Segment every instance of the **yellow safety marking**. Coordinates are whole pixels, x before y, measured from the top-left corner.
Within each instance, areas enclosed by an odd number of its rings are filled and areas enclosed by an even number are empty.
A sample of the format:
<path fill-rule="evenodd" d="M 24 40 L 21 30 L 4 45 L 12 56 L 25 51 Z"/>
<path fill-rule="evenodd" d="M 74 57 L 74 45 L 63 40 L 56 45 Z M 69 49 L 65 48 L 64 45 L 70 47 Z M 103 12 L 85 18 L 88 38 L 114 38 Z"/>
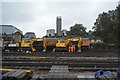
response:
<path fill-rule="evenodd" d="M 46 57 L 21 57 L 19 58 L 30 59 L 46 59 Z"/>
<path fill-rule="evenodd" d="M 23 69 L 0 69 L 0 71 L 14 71 L 21 70 Z M 23 70 L 26 72 L 32 72 L 29 70 Z"/>

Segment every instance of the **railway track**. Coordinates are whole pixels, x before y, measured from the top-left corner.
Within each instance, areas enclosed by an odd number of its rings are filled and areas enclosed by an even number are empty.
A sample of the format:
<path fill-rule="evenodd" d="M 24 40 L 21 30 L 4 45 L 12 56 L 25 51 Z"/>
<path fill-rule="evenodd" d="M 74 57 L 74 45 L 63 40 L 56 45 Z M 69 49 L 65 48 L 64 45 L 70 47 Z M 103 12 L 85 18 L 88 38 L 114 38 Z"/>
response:
<path fill-rule="evenodd" d="M 99 58 L 101 59 L 97 58 L 94 59 L 90 58 L 80 58 L 80 59 L 73 57 L 73 60 L 71 57 L 71 59 L 67 57 L 67 59 L 65 58 L 53 58 L 54 57 L 47 59 L 48 58 L 44 59 L 22 59 L 24 58 L 15 59 L 17 58 L 13 59 L 4 59 L 2 60 L 2 64 L 3 68 L 9 68 L 13 69 L 11 68 L 20 69 L 28 69 L 43 70 L 49 70 L 49 68 L 53 65 L 66 65 L 70 67 L 70 70 L 88 70 L 88 71 L 92 70 L 92 71 L 101 69 L 108 70 L 113 70 L 117 67 L 119 66 L 118 63 L 119 60 L 112 58 L 114 59 L 110 58 L 112 59 Z"/>
<path fill-rule="evenodd" d="M 79 64 L 65 63 L 66 64 L 60 63 L 55 63 L 51 62 L 53 63 L 3 63 L 2 66 L 4 67 L 5 66 L 9 66 L 7 67 L 12 66 L 27 66 L 25 67 L 30 66 L 36 66 L 40 67 L 38 66 L 47 67 L 45 66 L 49 67 L 53 65 L 67 65 L 71 67 L 85 67 L 92 68 L 96 67 L 103 68 L 109 68 L 107 67 L 112 68 L 117 68 L 118 66 L 118 64 L 106 64 L 102 63 L 104 64 L 98 64 L 100 63 L 97 64 L 93 63 L 95 64 L 89 63 L 90 64 L 83 63 Z M 12 64 L 12 65 L 11 66 L 11 64 Z"/>
<path fill-rule="evenodd" d="M 112 53 L 91 53 L 87 52 L 77 53 L 59 52 L 54 53 L 50 52 L 43 53 L 39 52 L 32 53 L 16 52 L 10 52 L 6 53 L 3 53 L 2 56 L 2 68 L 7 69 L 18 69 L 31 70 L 36 71 L 36 70 L 40 71 L 39 70 L 44 72 L 45 71 L 49 71 L 51 66 L 54 65 L 65 65 L 69 66 L 69 70 L 73 72 L 75 71 L 79 72 L 80 71 L 89 71 L 106 70 L 115 71 L 115 67 L 116 68 L 120 65 L 118 65 L 120 61 L 120 60 L 117 56 L 117 52 L 115 55 Z"/>
<path fill-rule="evenodd" d="M 115 71 L 115 70 L 119 65 L 120 60 L 119 57 L 115 56 L 113 56 L 111 57 L 112 54 L 107 54 L 103 55 L 103 53 L 101 54 L 94 53 L 90 54 L 86 53 L 48 53 L 50 54 L 46 53 L 27 53 L 29 54 L 25 53 L 6 53 L 8 54 L 3 54 L 2 57 L 2 68 L 5 69 L 22 70 L 28 70 L 34 73 L 30 76 L 34 77 L 32 75 L 44 75 L 44 76 L 48 74 L 51 69 L 51 68 L 54 64 L 54 66 L 59 66 L 59 65 L 63 66 L 67 66 L 69 67 L 68 69 L 70 73 L 74 73 L 75 74 L 80 75 L 80 72 L 84 73 L 85 72 L 95 72 L 99 70 L 111 71 Z M 86 79 L 86 80 L 90 80 L 88 79 L 90 78 Z M 93 73 L 92 76 L 94 75 Z M 93 55 L 95 56 L 92 56 Z"/>
<path fill-rule="evenodd" d="M 107 64 L 105 65 L 109 64 L 114 65 L 114 64 L 118 64 L 118 63 L 120 60 L 114 59 L 102 60 L 98 59 L 100 60 L 96 59 L 84 59 L 86 58 L 81 59 L 83 58 L 79 59 L 79 60 L 74 58 L 69 60 L 68 58 L 67 60 L 63 58 L 64 59 L 57 59 L 53 58 L 55 59 L 51 58 L 53 59 L 4 59 L 3 58 L 2 63 L 33 63 L 38 64 L 36 63 L 40 64 L 45 63 L 49 64 L 50 63 L 55 64 L 53 63 L 62 64 L 83 64 L 81 63 L 88 64 Z M 103 59 L 105 59 L 104 57 Z"/>
<path fill-rule="evenodd" d="M 88 51 L 86 52 L 82 52 L 80 53 L 76 52 L 72 53 L 68 52 L 44 52 L 46 53 L 38 52 L 27 53 L 23 52 L 2 52 L 2 57 L 7 56 L 34 56 L 39 57 L 37 56 L 42 57 L 118 57 L 118 52 L 96 52 L 98 53 L 94 52 Z"/>

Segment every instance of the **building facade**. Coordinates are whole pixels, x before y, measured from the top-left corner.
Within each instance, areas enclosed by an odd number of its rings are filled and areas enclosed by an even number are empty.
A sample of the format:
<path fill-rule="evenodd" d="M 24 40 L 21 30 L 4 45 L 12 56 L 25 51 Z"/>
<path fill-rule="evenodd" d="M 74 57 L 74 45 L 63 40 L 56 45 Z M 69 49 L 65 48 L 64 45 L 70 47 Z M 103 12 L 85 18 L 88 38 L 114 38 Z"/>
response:
<path fill-rule="evenodd" d="M 12 25 L 0 25 L 1 30 L 0 34 L 1 38 L 0 39 L 2 40 L 1 44 L 2 42 L 3 47 L 7 46 L 8 44 L 17 42 L 21 42 L 21 37 L 22 39 L 23 32 L 14 26 Z"/>
<path fill-rule="evenodd" d="M 55 29 L 51 29 L 47 30 L 47 35 L 48 37 L 55 36 Z"/>
<path fill-rule="evenodd" d="M 12 25 L 0 25 L 1 31 L 0 35 L 1 35 L 2 38 L 6 41 L 13 41 L 14 33 L 15 35 L 17 31 L 21 36 L 23 33 L 23 32 L 14 26 Z"/>

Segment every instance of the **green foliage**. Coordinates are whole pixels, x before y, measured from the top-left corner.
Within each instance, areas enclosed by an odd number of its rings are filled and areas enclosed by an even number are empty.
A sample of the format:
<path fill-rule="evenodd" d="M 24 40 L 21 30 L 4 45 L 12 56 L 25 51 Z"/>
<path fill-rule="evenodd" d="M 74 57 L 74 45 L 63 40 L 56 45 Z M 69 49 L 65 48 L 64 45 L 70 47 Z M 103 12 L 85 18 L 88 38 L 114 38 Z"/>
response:
<path fill-rule="evenodd" d="M 75 25 L 70 27 L 70 31 L 67 32 L 67 36 L 68 35 L 81 36 L 85 36 L 86 32 L 86 28 L 81 24 L 75 24 Z"/>
<path fill-rule="evenodd" d="M 103 38 L 104 42 L 109 43 L 117 43 L 118 41 L 118 23 L 120 23 L 120 20 L 118 18 L 118 12 L 120 12 L 120 10 L 117 8 L 120 8 L 120 6 L 119 6 L 115 9 L 117 10 L 108 11 L 107 13 L 103 12 L 102 14 L 99 14 L 98 18 L 97 18 L 95 23 L 94 24 L 94 28 L 93 26 L 94 31 L 94 33 L 93 31 L 94 36 L 98 36 L 102 38 Z"/>

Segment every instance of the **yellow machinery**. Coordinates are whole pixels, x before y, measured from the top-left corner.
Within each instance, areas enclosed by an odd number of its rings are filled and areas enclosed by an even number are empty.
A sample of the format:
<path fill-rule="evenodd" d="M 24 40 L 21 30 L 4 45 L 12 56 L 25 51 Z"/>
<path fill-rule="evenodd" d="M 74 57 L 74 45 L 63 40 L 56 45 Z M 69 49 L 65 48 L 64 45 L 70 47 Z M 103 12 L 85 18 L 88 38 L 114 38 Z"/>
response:
<path fill-rule="evenodd" d="M 59 40 L 61 39 L 57 40 L 56 44 L 56 48 L 52 50 L 54 51 L 52 52 L 57 51 L 68 51 L 66 40 Z"/>
<path fill-rule="evenodd" d="M 81 37 L 79 38 L 71 38 L 64 40 L 59 39 L 56 44 L 56 48 L 52 51 L 59 50 L 65 50 L 69 51 L 69 46 L 74 45 L 75 47 L 75 51 L 80 52 L 81 52 L 81 51 L 82 37 L 81 39 Z"/>
<path fill-rule="evenodd" d="M 83 40 L 81 47 L 83 51 L 84 50 L 91 48 L 90 47 L 89 39 L 87 38 L 82 38 Z"/>
<path fill-rule="evenodd" d="M 32 51 L 31 45 L 32 46 L 31 44 L 33 40 L 34 39 L 24 38 L 23 37 L 21 44 L 21 50 L 24 51 Z"/>
<path fill-rule="evenodd" d="M 66 45 L 65 40 L 58 40 L 56 44 L 57 47 L 66 47 Z"/>
<path fill-rule="evenodd" d="M 56 44 L 58 40 L 58 38 L 46 38 L 47 48 L 48 51 L 50 51 L 54 49 L 55 47 L 56 49 Z"/>
<path fill-rule="evenodd" d="M 22 50 L 29 51 L 34 51 L 32 52 L 37 51 L 43 51 L 44 52 L 48 49 L 46 48 L 50 49 L 47 47 L 52 47 L 55 45 L 54 49 L 53 47 L 53 53 L 55 51 L 70 51 L 69 46 L 74 45 L 75 47 L 75 51 L 80 52 L 81 52 L 81 49 L 84 48 L 89 48 L 90 45 L 89 44 L 86 40 L 84 40 L 80 37 L 81 38 L 76 38 L 62 39 L 58 39 L 52 40 L 54 39 L 50 40 L 52 39 L 48 40 L 50 39 L 47 40 L 44 36 L 44 38 L 38 38 L 32 39 L 28 40 L 30 39 L 24 40 L 23 39 L 21 44 Z M 54 41 L 54 45 L 53 43 Z"/>
<path fill-rule="evenodd" d="M 32 44 L 31 49 L 32 47 L 32 51 L 41 51 L 45 52 L 46 50 L 47 44 L 45 36 L 44 38 L 40 38 L 32 39 L 31 46 Z"/>
<path fill-rule="evenodd" d="M 34 39 L 23 39 L 21 45 L 22 50 L 25 51 L 34 51 L 32 52 L 37 51 L 41 51 L 41 49 L 44 53 L 46 50 L 46 38 L 36 38 Z"/>
<path fill-rule="evenodd" d="M 81 46 L 83 41 L 81 37 L 79 38 L 71 38 L 67 40 L 68 46 L 73 45 L 75 46 L 75 51 L 80 52 L 81 52 Z"/>

